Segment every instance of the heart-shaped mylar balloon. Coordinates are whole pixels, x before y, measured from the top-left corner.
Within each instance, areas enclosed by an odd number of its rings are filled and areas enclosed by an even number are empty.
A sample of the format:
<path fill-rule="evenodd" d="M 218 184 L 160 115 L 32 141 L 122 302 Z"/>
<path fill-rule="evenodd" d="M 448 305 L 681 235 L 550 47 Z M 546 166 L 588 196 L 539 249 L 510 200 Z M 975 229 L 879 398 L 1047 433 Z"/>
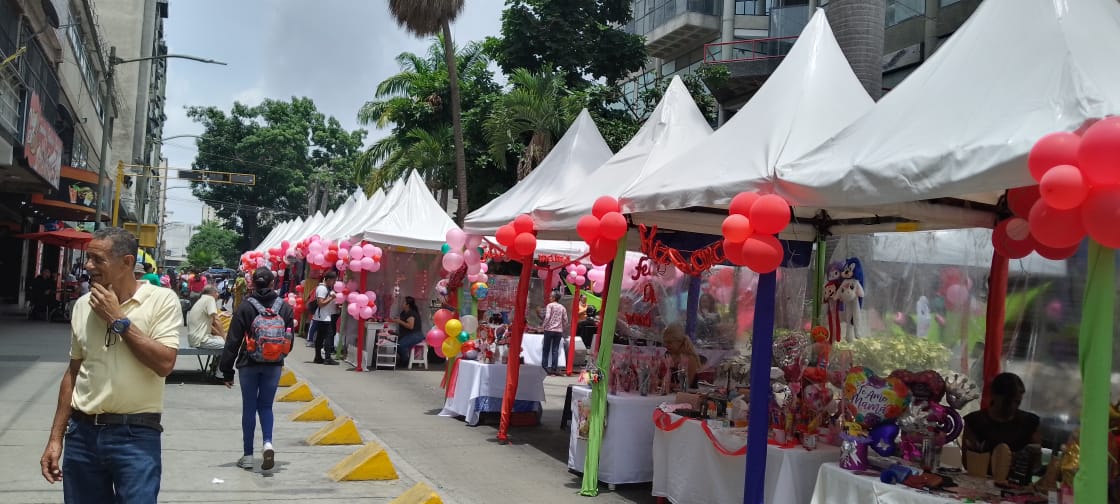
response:
<path fill-rule="evenodd" d="M 847 402 L 847 414 L 856 422 L 870 429 L 884 421 L 896 418 L 906 410 L 910 401 L 910 392 L 905 383 L 894 377 L 883 378 L 876 375 L 871 369 L 864 367 L 853 367 L 847 375 L 844 386 L 844 395 Z"/>
<path fill-rule="evenodd" d="M 907 385 L 914 400 L 928 401 L 932 403 L 939 403 L 944 396 L 946 388 L 946 383 L 942 376 L 934 370 L 927 370 L 915 373 L 907 370 L 900 369 L 892 372 L 889 376 L 900 380 Z"/>

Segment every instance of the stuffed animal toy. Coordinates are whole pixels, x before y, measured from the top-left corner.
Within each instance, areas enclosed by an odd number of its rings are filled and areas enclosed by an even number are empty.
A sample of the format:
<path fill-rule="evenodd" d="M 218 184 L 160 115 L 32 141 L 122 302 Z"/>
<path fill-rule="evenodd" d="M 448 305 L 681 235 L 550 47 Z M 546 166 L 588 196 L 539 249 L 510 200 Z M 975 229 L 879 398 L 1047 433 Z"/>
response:
<path fill-rule="evenodd" d="M 920 338 L 927 338 L 932 324 L 932 317 L 928 298 L 925 296 L 921 296 L 916 303 L 916 336 Z"/>
<path fill-rule="evenodd" d="M 827 323 L 827 329 L 833 341 L 840 341 L 841 331 L 841 314 L 840 301 L 837 296 L 841 283 L 839 280 L 831 280 L 826 283 L 824 287 L 823 296 L 822 300 L 826 307 Z"/>
<path fill-rule="evenodd" d="M 865 284 L 864 276 L 861 261 L 856 257 L 851 257 L 845 260 L 840 276 L 842 280 L 854 280 L 858 282 L 861 289 L 864 288 Z M 859 304 L 862 308 L 862 294 L 859 299 Z"/>
<path fill-rule="evenodd" d="M 862 285 L 854 279 L 845 279 L 840 285 L 837 295 L 838 299 L 844 303 L 844 310 L 841 319 L 842 332 L 844 332 L 844 341 L 851 341 L 860 337 L 859 330 L 859 326 L 861 319 L 861 301 L 864 295 L 864 291 Z"/>

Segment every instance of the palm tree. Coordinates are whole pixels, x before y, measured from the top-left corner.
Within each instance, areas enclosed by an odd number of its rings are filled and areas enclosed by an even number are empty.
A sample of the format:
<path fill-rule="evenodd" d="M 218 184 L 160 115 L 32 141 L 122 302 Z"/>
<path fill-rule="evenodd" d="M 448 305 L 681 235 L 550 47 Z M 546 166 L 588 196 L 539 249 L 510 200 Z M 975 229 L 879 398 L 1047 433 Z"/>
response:
<path fill-rule="evenodd" d="M 420 128 L 412 128 L 399 137 L 394 135 L 383 138 L 370 147 L 362 156 L 360 163 L 365 166 L 381 166 L 369 170 L 368 175 L 365 179 L 364 190 L 370 194 L 379 188 L 385 189 L 394 182 L 406 176 L 410 170 L 416 169 L 425 180 L 432 191 L 441 191 L 441 203 L 446 206 L 446 190 L 454 185 L 454 155 L 452 132 L 448 126 L 431 131 Z M 371 159 L 381 159 L 380 163 L 371 161 Z"/>
<path fill-rule="evenodd" d="M 419 36 L 430 36 L 442 33 L 444 44 L 444 57 L 449 77 L 452 123 L 455 151 L 456 178 L 458 189 L 458 202 L 457 223 L 462 226 L 468 211 L 465 151 L 461 121 L 461 110 L 458 75 L 450 24 L 463 9 L 464 0 L 389 0 L 389 9 L 397 21 L 398 25 Z"/>
<path fill-rule="evenodd" d="M 551 72 L 531 72 L 525 69 L 516 69 L 510 79 L 512 90 L 501 98 L 499 104 L 483 124 L 493 159 L 504 168 L 507 152 L 521 145 L 524 137 L 528 136 L 528 143 L 520 154 L 517 169 L 517 180 L 522 179 L 544 159 L 553 147 L 555 139 L 562 135 L 573 119 L 572 106 L 567 102 L 579 99 L 566 94 L 563 78 L 559 75 Z"/>

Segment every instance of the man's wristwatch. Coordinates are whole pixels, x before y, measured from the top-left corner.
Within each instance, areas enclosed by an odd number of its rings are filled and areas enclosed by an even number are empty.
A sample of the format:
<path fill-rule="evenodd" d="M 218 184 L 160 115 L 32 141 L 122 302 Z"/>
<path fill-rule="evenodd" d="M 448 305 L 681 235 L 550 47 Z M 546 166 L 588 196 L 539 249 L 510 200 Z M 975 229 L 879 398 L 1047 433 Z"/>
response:
<path fill-rule="evenodd" d="M 113 321 L 109 326 L 110 331 L 118 335 L 122 335 L 127 331 L 131 324 L 131 321 L 127 318 L 122 318 Z"/>

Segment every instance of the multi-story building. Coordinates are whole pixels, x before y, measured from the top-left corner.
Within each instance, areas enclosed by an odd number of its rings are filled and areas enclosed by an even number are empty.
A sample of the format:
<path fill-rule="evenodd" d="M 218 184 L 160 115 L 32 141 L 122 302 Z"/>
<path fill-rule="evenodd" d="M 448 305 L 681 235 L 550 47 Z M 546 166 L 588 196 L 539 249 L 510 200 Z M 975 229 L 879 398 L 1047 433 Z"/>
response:
<path fill-rule="evenodd" d="M 108 108 L 101 98 L 107 59 L 92 0 L 0 0 L 0 194 L 0 265 L 0 302 L 23 301 L 27 279 L 45 268 L 57 270 L 72 263 L 70 251 L 12 238 L 11 234 L 56 228 L 62 221 L 96 221 L 98 170 L 101 164 L 102 123 Z M 103 202 L 112 194 L 102 190 Z"/>
<path fill-rule="evenodd" d="M 623 90 L 635 103 L 639 93 L 658 77 L 693 72 L 705 64 L 724 64 L 731 75 L 725 86 L 710 90 L 724 108 L 734 110 L 750 99 L 790 49 L 816 7 L 824 7 L 842 48 L 859 76 L 869 60 L 874 73 L 877 61 L 881 62 L 881 75 L 876 75 L 870 93 L 876 98 L 893 87 L 922 62 L 971 15 L 981 0 L 811 0 L 632 0 L 633 18 L 626 31 L 644 36 L 650 59 L 645 69 L 623 84 Z M 860 17 L 877 14 L 884 11 L 882 47 L 877 47 L 879 39 Z"/>
<path fill-rule="evenodd" d="M 179 266 L 187 261 L 187 247 L 197 227 L 191 223 L 177 222 L 166 222 L 163 228 L 163 251 L 161 266 Z"/>
<path fill-rule="evenodd" d="M 121 160 L 126 164 L 157 168 L 130 169 L 128 194 L 121 202 L 133 200 L 132 208 L 125 208 L 128 219 L 143 223 L 159 223 L 162 177 L 165 173 L 158 169 L 162 157 L 160 141 L 166 117 L 164 112 L 167 71 L 167 59 L 161 58 L 118 65 L 114 68 L 115 92 L 120 104 L 112 132 L 111 165 Z M 168 0 L 94 0 L 99 8 L 100 20 L 108 46 L 115 49 L 116 57 L 125 60 L 156 57 L 168 54 L 164 32 L 164 20 L 168 15 Z"/>

